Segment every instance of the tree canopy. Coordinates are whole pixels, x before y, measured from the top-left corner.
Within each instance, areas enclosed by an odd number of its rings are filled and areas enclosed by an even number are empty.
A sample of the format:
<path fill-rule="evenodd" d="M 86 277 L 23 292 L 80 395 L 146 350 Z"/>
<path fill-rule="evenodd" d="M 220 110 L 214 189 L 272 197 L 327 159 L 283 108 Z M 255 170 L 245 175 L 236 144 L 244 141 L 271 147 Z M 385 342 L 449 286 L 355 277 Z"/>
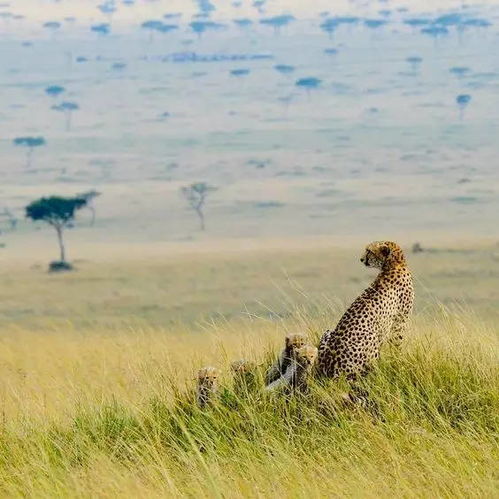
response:
<path fill-rule="evenodd" d="M 61 86 L 57 85 L 51 85 L 53 86 L 48 86 L 45 90 L 45 91 L 49 96 L 56 97 L 58 96 L 65 91 L 65 88 Z"/>
<path fill-rule="evenodd" d="M 66 227 L 74 218 L 76 211 L 87 205 L 87 199 L 79 196 L 68 198 L 55 196 L 43 197 L 30 203 L 26 208 L 26 216 L 34 221 L 43 221 L 55 227 Z"/>
<path fill-rule="evenodd" d="M 57 196 L 43 197 L 32 202 L 25 208 L 26 217 L 36 221 L 43 221 L 52 226 L 56 230 L 60 253 L 60 261 L 50 262 L 49 271 L 66 271 L 72 269 L 72 265 L 66 262 L 66 252 L 63 237 L 63 233 L 65 228 L 69 227 L 75 216 L 77 210 L 87 206 L 89 200 L 79 195 L 72 197 L 61 197 Z"/>
<path fill-rule="evenodd" d="M 97 34 L 107 35 L 111 32 L 111 28 L 110 24 L 106 23 L 102 23 L 100 24 L 92 25 L 90 29 L 94 32 L 99 33 Z"/>
<path fill-rule="evenodd" d="M 210 185 L 205 182 L 196 182 L 186 186 L 182 187 L 181 192 L 188 202 L 191 208 L 196 211 L 200 220 L 200 226 L 201 230 L 205 230 L 205 225 L 203 209 L 206 199 L 209 193 L 217 190 L 216 187 Z"/>
<path fill-rule="evenodd" d="M 302 78 L 297 80 L 295 84 L 297 87 L 301 87 L 306 89 L 309 90 L 318 88 L 321 84 L 321 80 L 317 78 L 313 77 L 309 77 L 307 78 Z"/>
<path fill-rule="evenodd" d="M 22 146 L 30 148 L 38 147 L 46 144 L 46 140 L 42 137 L 37 137 L 28 136 L 24 137 L 18 137 L 13 140 L 14 145 L 18 146 Z"/>
<path fill-rule="evenodd" d="M 295 67 L 291 65 L 283 64 L 278 64 L 274 66 L 274 69 L 282 74 L 287 74 L 292 73 L 295 69 Z"/>

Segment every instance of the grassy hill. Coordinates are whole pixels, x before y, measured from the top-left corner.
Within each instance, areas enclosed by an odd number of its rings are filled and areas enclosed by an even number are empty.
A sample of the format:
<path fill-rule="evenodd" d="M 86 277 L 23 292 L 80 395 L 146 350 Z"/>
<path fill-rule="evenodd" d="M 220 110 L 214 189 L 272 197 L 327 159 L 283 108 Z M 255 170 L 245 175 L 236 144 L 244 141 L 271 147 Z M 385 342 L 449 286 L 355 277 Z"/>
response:
<path fill-rule="evenodd" d="M 229 361 L 243 357 L 259 362 L 262 372 L 277 351 L 286 332 L 305 331 L 315 342 L 325 327 L 334 325 L 346 303 L 372 279 L 352 251 L 332 249 L 312 251 L 292 250 L 186 255 L 163 261 L 131 262 L 121 257 L 113 263 L 81 262 L 79 272 L 51 277 L 36 269 L 22 269 L 4 285 L 0 318 L 4 328 L 0 339 L 1 418 L 0 447 L 0 494 L 8 496 L 55 497 L 177 496 L 208 497 L 492 497 L 497 489 L 499 382 L 497 328 L 497 294 L 490 264 L 495 248 L 413 255 L 410 260 L 418 283 L 418 305 L 409 336 L 400 351 L 387 348 L 377 369 L 362 382 L 374 404 L 367 410 L 346 407 L 342 401 L 345 383 L 316 381 L 307 397 L 267 396 L 258 390 L 236 398 L 228 370 Z M 214 365 L 224 370 L 222 397 L 216 408 L 201 413 L 193 404 L 194 373 L 202 365 Z"/>

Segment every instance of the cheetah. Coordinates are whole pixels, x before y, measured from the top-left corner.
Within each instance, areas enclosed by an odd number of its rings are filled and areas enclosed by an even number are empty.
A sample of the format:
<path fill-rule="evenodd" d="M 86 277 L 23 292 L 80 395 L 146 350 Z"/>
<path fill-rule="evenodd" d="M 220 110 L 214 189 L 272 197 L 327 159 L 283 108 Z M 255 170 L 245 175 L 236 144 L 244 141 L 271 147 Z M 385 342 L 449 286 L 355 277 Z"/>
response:
<path fill-rule="evenodd" d="M 256 373 L 257 367 L 255 363 L 249 360 L 241 359 L 242 360 L 237 360 L 231 363 L 231 370 L 233 374 L 234 386 L 234 392 L 239 396 L 243 396 L 249 394 L 247 393 L 256 389 L 257 379 Z"/>
<path fill-rule="evenodd" d="M 299 333 L 287 335 L 285 339 L 285 346 L 279 357 L 267 372 L 265 381 L 267 386 L 268 385 L 280 378 L 286 371 L 293 357 L 295 350 L 304 346 L 307 344 L 307 339 L 306 335 Z"/>
<path fill-rule="evenodd" d="M 218 392 L 219 384 L 219 379 L 220 373 L 218 369 L 213 367 L 206 367 L 198 370 L 197 385 L 197 404 L 202 409 L 214 403 L 214 400 Z"/>
<path fill-rule="evenodd" d="M 334 330 L 326 330 L 319 343 L 318 366 L 319 372 L 328 377 L 336 377 L 343 373 L 349 380 L 355 380 L 358 375 L 366 374 L 373 361 L 378 358 L 381 345 L 387 340 L 395 344 L 400 344 L 413 308 L 414 294 L 412 277 L 401 249 L 396 243 L 388 241 L 380 241 L 369 244 L 360 260 L 365 266 L 381 269 L 374 281 L 352 304 L 344 314 Z"/>
<path fill-rule="evenodd" d="M 294 355 L 285 372 L 281 377 L 274 381 L 265 388 L 266 391 L 274 391 L 282 387 L 286 387 L 292 390 L 297 390 L 304 392 L 308 390 L 308 379 L 313 369 L 317 358 L 318 350 L 316 347 L 309 345 L 305 345 L 294 350 Z"/>

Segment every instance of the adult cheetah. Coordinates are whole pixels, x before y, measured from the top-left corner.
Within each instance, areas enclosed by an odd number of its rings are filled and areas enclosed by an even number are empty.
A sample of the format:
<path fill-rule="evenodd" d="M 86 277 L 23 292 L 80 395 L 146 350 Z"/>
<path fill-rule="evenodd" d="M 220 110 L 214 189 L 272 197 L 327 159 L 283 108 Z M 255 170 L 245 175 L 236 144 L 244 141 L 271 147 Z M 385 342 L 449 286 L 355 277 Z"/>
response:
<path fill-rule="evenodd" d="M 368 267 L 379 268 L 380 272 L 374 281 L 352 304 L 344 314 L 334 330 L 327 330 L 323 335 L 319 344 L 318 363 L 319 370 L 324 376 L 333 377 L 345 374 L 347 378 L 353 380 L 359 375 L 365 374 L 374 360 L 378 358 L 381 345 L 388 340 L 398 345 L 401 340 L 413 307 L 414 295 L 412 277 L 401 249 L 396 243 L 388 241 L 380 241 L 369 244 L 360 260 Z"/>

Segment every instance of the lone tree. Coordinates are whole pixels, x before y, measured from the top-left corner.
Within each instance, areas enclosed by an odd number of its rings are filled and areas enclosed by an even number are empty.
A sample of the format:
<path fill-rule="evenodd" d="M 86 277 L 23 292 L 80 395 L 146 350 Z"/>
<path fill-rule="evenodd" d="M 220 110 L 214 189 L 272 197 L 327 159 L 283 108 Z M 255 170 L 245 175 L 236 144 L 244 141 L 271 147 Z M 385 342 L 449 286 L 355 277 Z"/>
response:
<path fill-rule="evenodd" d="M 273 27 L 275 34 L 280 34 L 281 28 L 285 27 L 293 21 L 295 20 L 295 17 L 291 15 L 280 15 L 275 17 L 265 18 L 260 20 L 260 24 L 267 25 Z"/>
<path fill-rule="evenodd" d="M 274 68 L 275 70 L 284 75 L 293 73 L 295 71 L 295 67 L 291 65 L 283 64 L 278 64 L 274 66 Z"/>
<path fill-rule="evenodd" d="M 61 86 L 57 85 L 51 85 L 53 86 L 49 86 L 45 89 L 45 93 L 50 96 L 56 98 L 60 95 L 65 91 L 65 88 Z"/>
<path fill-rule="evenodd" d="M 205 224 L 204 213 L 203 211 L 206 199 L 209 193 L 215 191 L 216 187 L 211 186 L 204 182 L 197 182 L 190 185 L 182 187 L 181 192 L 188 202 L 190 207 L 197 213 L 200 221 L 200 228 L 203 232 L 205 229 Z"/>
<path fill-rule="evenodd" d="M 62 26 L 60 22 L 54 21 L 48 21 L 43 24 L 43 27 L 50 31 L 52 34 L 53 37 L 55 34 L 61 27 Z"/>
<path fill-rule="evenodd" d="M 295 86 L 299 87 L 300 88 L 304 88 L 309 96 L 311 91 L 317 89 L 321 84 L 322 83 L 320 79 L 313 77 L 306 77 L 308 78 L 303 78 L 299 79 L 295 82 Z"/>
<path fill-rule="evenodd" d="M 109 34 L 111 32 L 111 28 L 110 24 L 106 23 L 99 23 L 101 24 L 92 25 L 90 29 L 92 32 L 96 32 L 99 35 L 105 36 Z"/>
<path fill-rule="evenodd" d="M 469 104 L 470 103 L 472 98 L 471 95 L 467 94 L 461 94 L 456 97 L 456 102 L 458 106 L 459 110 L 459 118 L 461 121 L 464 117 L 464 113 L 466 108 Z"/>
<path fill-rule="evenodd" d="M 66 120 L 66 131 L 69 131 L 71 128 L 71 124 L 72 114 L 74 111 L 79 110 L 79 105 L 74 102 L 65 101 L 60 104 L 52 106 L 53 110 L 64 113 Z"/>
<path fill-rule="evenodd" d="M 154 32 L 159 31 L 163 25 L 163 22 L 160 20 L 155 20 L 151 19 L 153 20 L 148 20 L 142 23 L 141 26 L 142 29 L 149 31 L 149 39 L 150 43 L 153 40 L 154 36 Z"/>
<path fill-rule="evenodd" d="M 18 137 L 13 140 L 13 144 L 16 146 L 26 147 L 27 153 L 26 160 L 26 164 L 27 168 L 31 168 L 32 158 L 33 152 L 36 147 L 40 147 L 46 144 L 46 140 L 42 137 L 33 137 L 29 136 L 27 137 Z"/>
<path fill-rule="evenodd" d="M 197 34 L 200 39 L 202 34 L 209 30 L 217 30 L 222 29 L 225 27 L 223 24 L 210 21 L 194 21 L 188 24 L 193 32 Z"/>
<path fill-rule="evenodd" d="M 44 197 L 34 201 L 26 207 L 26 217 L 34 221 L 43 221 L 55 228 L 57 235 L 60 252 L 60 260 L 51 262 L 49 266 L 49 271 L 63 271 L 72 270 L 72 266 L 66 260 L 65 247 L 63 237 L 63 230 L 71 226 L 76 214 L 76 211 L 86 206 L 87 202 L 84 198 L 80 197 L 67 198 L 55 196 Z"/>
<path fill-rule="evenodd" d="M 423 60 L 422 57 L 418 56 L 410 56 L 406 58 L 406 60 L 411 66 L 413 72 L 416 72 L 419 68 Z"/>

